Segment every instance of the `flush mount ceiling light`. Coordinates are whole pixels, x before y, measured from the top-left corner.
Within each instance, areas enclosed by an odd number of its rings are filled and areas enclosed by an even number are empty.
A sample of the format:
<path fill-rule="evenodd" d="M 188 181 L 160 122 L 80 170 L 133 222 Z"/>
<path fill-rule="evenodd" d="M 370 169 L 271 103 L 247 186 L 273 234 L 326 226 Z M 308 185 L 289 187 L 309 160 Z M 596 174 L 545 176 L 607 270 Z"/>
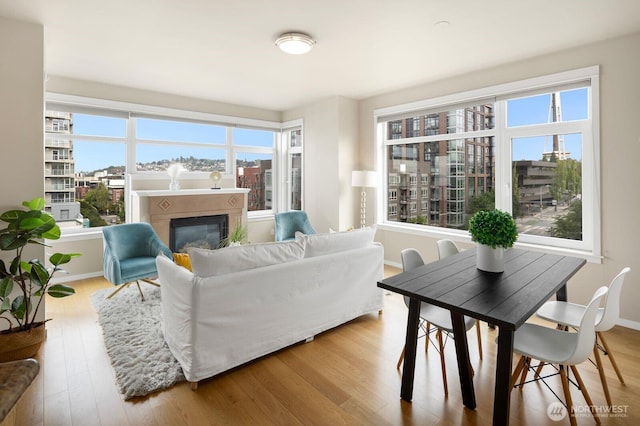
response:
<path fill-rule="evenodd" d="M 278 37 L 275 43 L 283 52 L 296 55 L 300 54 L 304 54 L 310 51 L 316 43 L 308 34 L 293 32 L 283 34 Z"/>

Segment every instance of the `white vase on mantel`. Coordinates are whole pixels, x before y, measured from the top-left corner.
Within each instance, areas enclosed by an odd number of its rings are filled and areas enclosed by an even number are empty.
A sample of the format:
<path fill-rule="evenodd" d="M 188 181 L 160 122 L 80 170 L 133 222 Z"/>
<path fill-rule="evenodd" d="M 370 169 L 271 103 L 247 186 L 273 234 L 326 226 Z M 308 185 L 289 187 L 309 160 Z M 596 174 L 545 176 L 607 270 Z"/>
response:
<path fill-rule="evenodd" d="M 476 244 L 476 255 L 477 269 L 488 272 L 500 273 L 504 271 L 504 248 L 502 247 L 493 248 L 490 246 L 482 244 Z"/>

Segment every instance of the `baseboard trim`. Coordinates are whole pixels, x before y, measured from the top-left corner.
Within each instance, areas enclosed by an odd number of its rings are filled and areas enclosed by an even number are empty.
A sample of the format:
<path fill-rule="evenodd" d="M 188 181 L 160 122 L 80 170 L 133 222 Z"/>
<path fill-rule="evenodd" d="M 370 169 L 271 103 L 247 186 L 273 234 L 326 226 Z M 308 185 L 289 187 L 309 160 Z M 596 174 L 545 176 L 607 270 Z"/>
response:
<path fill-rule="evenodd" d="M 61 276 L 57 276 L 51 280 L 51 284 L 58 284 L 85 279 L 86 279 L 104 276 L 102 271 L 93 272 L 82 274 L 69 275 Z"/>
<path fill-rule="evenodd" d="M 397 268 L 402 269 L 402 265 L 401 263 L 389 261 L 385 260 L 384 263 L 386 265 Z"/>
<path fill-rule="evenodd" d="M 617 322 L 617 326 L 618 325 L 636 330 L 640 330 L 640 322 L 628 320 L 620 318 Z"/>

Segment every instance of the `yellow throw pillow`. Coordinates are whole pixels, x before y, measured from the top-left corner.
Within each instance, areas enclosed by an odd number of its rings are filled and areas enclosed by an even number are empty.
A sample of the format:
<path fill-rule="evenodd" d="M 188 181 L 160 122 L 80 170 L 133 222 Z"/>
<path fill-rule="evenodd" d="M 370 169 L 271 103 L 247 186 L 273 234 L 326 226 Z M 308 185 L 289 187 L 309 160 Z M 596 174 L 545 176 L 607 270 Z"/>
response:
<path fill-rule="evenodd" d="M 178 265 L 183 267 L 191 271 L 192 269 L 190 258 L 188 254 L 186 253 L 173 253 L 174 262 Z"/>

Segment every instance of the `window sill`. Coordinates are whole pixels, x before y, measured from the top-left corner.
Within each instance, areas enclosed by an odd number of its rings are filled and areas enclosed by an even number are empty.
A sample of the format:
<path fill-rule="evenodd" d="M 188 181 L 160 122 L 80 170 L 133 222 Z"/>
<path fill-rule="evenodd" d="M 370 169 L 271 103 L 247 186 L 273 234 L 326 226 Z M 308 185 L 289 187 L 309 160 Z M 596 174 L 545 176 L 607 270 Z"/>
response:
<path fill-rule="evenodd" d="M 467 231 L 459 231 L 443 228 L 442 230 L 431 227 L 414 226 L 405 224 L 393 224 L 387 223 L 377 223 L 377 229 L 380 230 L 405 234 L 417 235 L 429 238 L 438 239 L 442 239 L 446 238 L 465 243 L 472 244 L 471 238 Z M 591 263 L 600 264 L 603 262 L 603 258 L 592 253 L 574 249 L 540 245 L 520 242 L 516 242 L 515 247 L 527 250 L 544 252 L 567 256 L 582 258 Z"/>

